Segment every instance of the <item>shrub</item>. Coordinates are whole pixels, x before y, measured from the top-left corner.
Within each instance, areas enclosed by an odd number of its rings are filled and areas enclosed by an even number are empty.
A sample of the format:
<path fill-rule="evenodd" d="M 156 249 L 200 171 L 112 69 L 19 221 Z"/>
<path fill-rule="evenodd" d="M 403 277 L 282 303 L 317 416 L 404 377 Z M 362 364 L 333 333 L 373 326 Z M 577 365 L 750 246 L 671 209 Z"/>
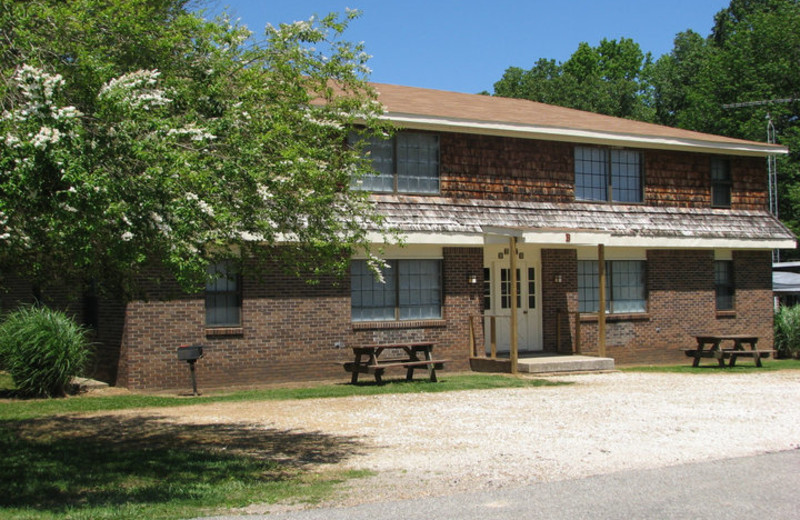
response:
<path fill-rule="evenodd" d="M 7 315 L 0 327 L 0 364 L 11 376 L 18 393 L 24 396 L 64 396 L 72 378 L 81 373 L 89 357 L 90 347 L 87 337 L 87 329 L 77 324 L 63 313 L 41 306 L 22 307 Z"/>
<path fill-rule="evenodd" d="M 775 315 L 774 322 L 774 347 L 777 351 L 778 357 L 792 357 L 797 355 L 800 351 L 800 305 L 789 307 L 781 307 Z"/>

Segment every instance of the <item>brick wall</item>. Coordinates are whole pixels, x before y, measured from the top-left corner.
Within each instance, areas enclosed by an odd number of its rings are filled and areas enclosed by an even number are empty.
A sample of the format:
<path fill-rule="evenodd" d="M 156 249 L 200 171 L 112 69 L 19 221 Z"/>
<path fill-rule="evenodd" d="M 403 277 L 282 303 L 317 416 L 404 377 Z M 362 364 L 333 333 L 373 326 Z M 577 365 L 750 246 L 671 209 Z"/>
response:
<path fill-rule="evenodd" d="M 573 249 L 542 249 L 541 254 L 542 276 L 542 301 L 543 350 L 547 352 L 571 352 L 575 341 L 575 313 L 578 308 L 577 291 L 578 287 L 577 270 L 577 252 Z"/>
<path fill-rule="evenodd" d="M 606 328 L 606 355 L 615 359 L 618 364 L 633 363 L 645 363 L 684 362 L 686 358 L 678 349 L 694 345 L 692 334 L 703 333 L 754 334 L 760 337 L 760 346 L 771 348 L 772 334 L 771 254 L 767 251 L 748 251 L 734 252 L 735 300 L 735 312 L 717 313 L 715 303 L 713 263 L 714 252 L 706 250 L 649 250 L 647 256 L 648 311 L 645 315 L 608 316 Z M 559 306 L 567 305 L 572 311 L 577 309 L 577 281 L 570 277 L 570 272 L 575 272 L 568 257 L 569 251 L 545 250 L 542 255 L 544 271 L 548 261 L 564 267 L 562 287 L 567 296 L 556 297 Z M 581 344 L 583 353 L 598 354 L 597 318 L 585 314 L 581 319 Z M 547 323 L 555 311 L 551 306 L 553 296 L 544 299 L 544 326 L 546 350 L 555 350 L 554 325 Z M 544 280 L 543 291 L 558 292 L 550 278 L 556 273 L 554 269 Z M 569 339 L 574 348 L 575 322 L 570 316 Z"/>
<path fill-rule="evenodd" d="M 337 379 L 345 381 L 348 376 L 338 363 L 352 360 L 351 345 L 395 341 L 437 341 L 436 356 L 453 360 L 446 365 L 447 370 L 463 370 L 468 368 L 469 315 L 479 316 L 482 301 L 481 284 L 467 284 L 469 273 L 481 277 L 483 257 L 481 248 L 444 248 L 443 253 L 444 319 L 407 323 L 373 324 L 352 324 L 350 317 L 350 288 L 348 279 L 325 279 L 315 286 L 285 275 L 278 269 L 267 270 L 264 278 L 245 278 L 242 289 L 242 327 L 213 331 L 205 328 L 204 297 L 187 295 L 164 301 L 133 301 L 127 307 L 119 385 L 134 388 L 191 388 L 187 363 L 177 361 L 176 348 L 182 344 L 201 344 L 207 347 L 205 357 L 196 364 L 198 387 L 203 388 L 303 380 Z M 480 320 L 475 320 L 478 335 L 482 335 Z M 333 348 L 338 341 L 346 346 L 342 349 Z"/>

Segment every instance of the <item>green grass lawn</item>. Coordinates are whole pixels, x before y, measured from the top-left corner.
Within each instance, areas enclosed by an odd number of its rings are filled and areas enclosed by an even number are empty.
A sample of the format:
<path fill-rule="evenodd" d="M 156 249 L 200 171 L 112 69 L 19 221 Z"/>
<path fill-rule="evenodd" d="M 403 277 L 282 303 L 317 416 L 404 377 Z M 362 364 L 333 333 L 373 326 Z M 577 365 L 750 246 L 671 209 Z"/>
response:
<path fill-rule="evenodd" d="M 276 389 L 210 394 L 194 398 L 131 394 L 94 397 L 90 394 L 60 399 L 3 400 L 0 404 L 0 518 L 31 519 L 174 519 L 208 515 L 255 504 L 268 504 L 280 501 L 315 502 L 331 496 L 343 481 L 370 475 L 367 471 L 319 471 L 319 467 L 342 460 L 359 447 L 358 439 L 315 433 L 272 429 L 245 424 L 182 424 L 164 421 L 150 408 L 169 406 L 192 406 L 201 403 L 337 397 L 389 393 L 432 392 L 553 385 L 545 381 L 490 375 L 443 375 L 440 383 L 392 381 L 385 385 L 331 385 L 297 389 Z M 0 373 L 0 389 L 13 390 L 10 380 Z M 112 414 L 103 412 L 139 408 L 140 413 Z"/>
<path fill-rule="evenodd" d="M 700 374 L 719 373 L 724 374 L 728 373 L 732 374 L 737 373 L 757 373 L 766 371 L 789 370 L 800 370 L 800 360 L 796 359 L 762 359 L 762 367 L 756 367 L 754 361 L 749 358 L 744 358 L 737 360 L 736 366 L 732 367 L 726 366 L 721 368 L 715 359 L 703 359 L 699 367 L 692 367 L 691 363 L 691 359 L 687 357 L 686 363 L 679 365 L 659 365 L 637 366 L 622 367 L 618 370 L 630 372 L 664 372 L 694 374 Z"/>

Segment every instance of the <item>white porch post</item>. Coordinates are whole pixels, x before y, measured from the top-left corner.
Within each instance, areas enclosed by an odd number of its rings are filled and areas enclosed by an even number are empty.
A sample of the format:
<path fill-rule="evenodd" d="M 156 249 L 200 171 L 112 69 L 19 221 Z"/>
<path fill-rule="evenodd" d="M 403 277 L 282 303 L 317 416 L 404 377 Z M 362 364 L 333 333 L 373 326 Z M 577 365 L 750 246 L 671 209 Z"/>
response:
<path fill-rule="evenodd" d="M 599 289 L 598 328 L 598 354 L 601 358 L 606 356 L 606 275 L 604 252 L 604 244 L 598 244 L 598 267 Z"/>
<path fill-rule="evenodd" d="M 517 239 L 514 235 L 509 238 L 510 252 L 510 282 L 511 286 L 510 291 L 510 350 L 511 374 L 517 374 L 518 370 L 518 336 L 517 313 L 517 276 L 516 272 L 517 268 Z"/>

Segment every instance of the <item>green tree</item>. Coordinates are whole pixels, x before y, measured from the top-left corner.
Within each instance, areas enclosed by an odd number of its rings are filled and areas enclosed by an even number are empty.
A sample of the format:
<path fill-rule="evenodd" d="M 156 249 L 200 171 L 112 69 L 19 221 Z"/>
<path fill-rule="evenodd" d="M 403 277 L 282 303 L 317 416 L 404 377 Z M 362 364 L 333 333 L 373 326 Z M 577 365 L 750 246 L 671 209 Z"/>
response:
<path fill-rule="evenodd" d="M 658 122 L 689 129 L 760 141 L 766 141 L 768 120 L 775 126 L 777 142 L 790 148 L 790 155 L 778 158 L 780 217 L 797 234 L 800 229 L 800 102 L 773 101 L 800 98 L 800 35 L 800 3 L 796 0 L 733 0 L 729 7 L 717 13 L 712 33 L 706 39 L 690 31 L 678 35 L 672 52 L 658 60 L 654 67 L 653 78 Z"/>
<path fill-rule="evenodd" d="M 567 61 L 558 64 L 555 60 L 539 59 L 529 71 L 514 66 L 506 70 L 503 76 L 494 86 L 494 93 L 499 96 L 520 98 L 621 117 L 649 120 L 654 116 L 649 101 L 649 84 L 646 79 L 652 60 L 649 54 L 644 54 L 638 44 L 630 39 L 622 38 L 618 41 L 603 39 L 596 48 L 583 41 Z"/>
<path fill-rule="evenodd" d="M 350 189 L 351 179 L 368 171 L 358 149 L 345 146 L 349 130 L 357 124 L 367 132 L 382 132 L 376 95 L 367 82 L 369 57 L 361 46 L 341 38 L 355 12 L 266 28 L 261 38 L 225 18 L 206 20 L 194 13 L 188 0 L 49 0 L 13 1 L 0 4 L 0 75 L 0 139 L 4 144 L 0 150 L 0 271 L 15 271 L 43 281 L 55 275 L 129 282 L 154 259 L 161 260 L 186 288 L 203 282 L 209 260 L 283 254 L 295 271 L 305 273 L 342 272 L 351 249 L 368 247 L 365 223 L 380 224 L 364 194 Z"/>

